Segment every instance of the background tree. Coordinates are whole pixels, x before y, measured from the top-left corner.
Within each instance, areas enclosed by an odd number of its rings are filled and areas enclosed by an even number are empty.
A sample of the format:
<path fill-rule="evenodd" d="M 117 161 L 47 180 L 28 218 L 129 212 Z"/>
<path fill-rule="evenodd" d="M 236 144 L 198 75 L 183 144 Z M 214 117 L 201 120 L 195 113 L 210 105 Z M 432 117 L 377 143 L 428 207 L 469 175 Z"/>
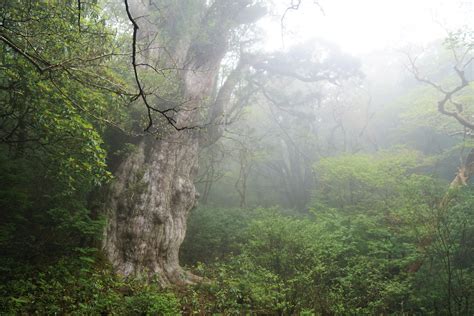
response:
<path fill-rule="evenodd" d="M 326 117 L 325 109 L 332 107 L 327 101 L 332 93 L 331 88 L 360 75 L 357 62 L 352 57 L 342 53 L 336 47 L 324 41 L 313 40 L 284 53 L 276 53 L 272 55 L 258 57 L 252 67 L 254 71 L 242 79 L 254 96 L 248 101 L 248 95 L 244 93 L 244 114 L 242 122 L 226 125 L 226 137 L 234 137 L 235 134 L 246 135 L 245 130 L 251 131 L 254 136 L 245 143 L 248 148 L 256 148 L 255 140 L 259 140 L 258 145 L 266 154 L 256 161 L 253 174 L 248 180 L 250 191 L 256 191 L 259 198 L 257 203 L 263 203 L 262 196 L 266 196 L 265 200 L 271 205 L 278 203 L 285 206 L 303 211 L 310 199 L 313 177 L 312 164 L 322 155 L 328 154 L 321 150 L 321 133 L 325 133 L 326 125 L 332 117 Z M 237 172 L 231 163 L 226 168 L 229 172 L 229 186 L 232 178 L 231 174 Z M 241 99 L 237 96 L 236 103 L 241 103 Z M 255 197 L 248 196 L 255 203 Z M 231 145 L 224 139 L 223 144 Z M 251 126 L 250 130 L 244 126 Z"/>
<path fill-rule="evenodd" d="M 416 59 L 408 55 L 409 59 L 409 69 L 417 80 L 434 88 L 440 96 L 437 106 L 438 112 L 455 120 L 461 125 L 464 130 L 460 133 L 466 137 L 470 137 L 474 128 L 474 124 L 470 118 L 471 115 L 470 110 L 465 103 L 472 103 L 468 93 L 473 89 L 469 86 L 474 79 L 472 76 L 472 71 L 474 56 L 474 32 L 470 30 L 461 30 L 450 34 L 445 43 L 447 47 L 452 53 L 454 60 L 453 72 L 458 82 L 454 84 L 449 82 L 443 85 L 423 76 L 418 68 L 416 64 Z M 465 159 L 461 158 L 461 164 L 451 184 L 452 188 L 466 185 L 474 171 L 474 150 L 471 150 Z"/>

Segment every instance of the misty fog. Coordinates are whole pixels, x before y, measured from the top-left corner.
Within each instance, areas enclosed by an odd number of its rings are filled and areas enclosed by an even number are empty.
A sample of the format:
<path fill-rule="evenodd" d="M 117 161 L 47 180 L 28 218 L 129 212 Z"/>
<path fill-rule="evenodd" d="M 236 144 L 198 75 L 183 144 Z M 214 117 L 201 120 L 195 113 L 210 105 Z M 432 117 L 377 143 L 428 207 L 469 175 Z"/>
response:
<path fill-rule="evenodd" d="M 474 4 L 472 0 L 361 1 L 325 0 L 97 0 L 15 0 L 0 2 L 0 314 L 143 315 L 470 315 L 474 314 L 474 85 Z"/>

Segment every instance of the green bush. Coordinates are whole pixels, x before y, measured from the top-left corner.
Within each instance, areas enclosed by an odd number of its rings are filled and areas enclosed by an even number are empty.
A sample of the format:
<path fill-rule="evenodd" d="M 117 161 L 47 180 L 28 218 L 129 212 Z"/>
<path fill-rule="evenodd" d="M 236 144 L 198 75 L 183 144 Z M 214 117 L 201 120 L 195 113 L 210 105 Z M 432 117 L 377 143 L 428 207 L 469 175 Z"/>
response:
<path fill-rule="evenodd" d="M 184 295 L 183 303 L 188 311 L 199 311 L 205 313 L 224 313 L 237 314 L 241 311 L 250 313 L 277 314 L 289 314 L 312 313 L 319 314 L 382 313 L 399 310 L 398 303 L 410 294 L 409 287 L 404 269 L 416 256 L 416 250 L 404 241 L 405 236 L 385 226 L 383 219 L 360 215 L 356 217 L 347 216 L 340 212 L 320 214 L 315 218 L 297 218 L 279 213 L 274 210 L 259 210 L 260 216 L 253 219 L 242 234 L 246 241 L 241 243 L 238 256 L 230 256 L 226 259 L 205 265 L 198 265 L 196 273 L 210 280 Z"/>
<path fill-rule="evenodd" d="M 11 269 L 8 279 L 3 279 L 0 288 L 0 310 L 6 315 L 25 314 L 31 314 L 52 315 L 56 314 L 87 315 L 109 314 L 116 315 L 179 315 L 179 308 L 178 301 L 173 294 L 162 290 L 157 285 L 144 283 L 137 280 L 123 280 L 118 277 L 107 267 L 98 267 L 91 256 L 83 256 L 82 258 L 71 260 L 62 260 L 53 265 L 38 270 L 22 268 L 17 270 Z"/>
<path fill-rule="evenodd" d="M 357 176 L 358 170 L 352 168 L 340 169 L 339 159 L 334 164 L 328 160 L 324 168 L 336 168 L 339 179 L 344 182 L 357 177 L 357 184 L 353 186 L 355 197 L 349 207 L 338 207 L 330 201 L 339 199 L 328 178 L 326 194 L 334 194 L 329 200 L 315 199 L 315 206 L 307 217 L 291 215 L 274 210 L 259 210 L 244 219 L 237 217 L 236 222 L 231 221 L 235 211 L 203 209 L 198 224 L 190 237 L 201 233 L 200 238 L 190 238 L 194 245 L 210 254 L 221 253 L 226 255 L 208 257 L 207 264 L 198 265 L 196 273 L 207 278 L 208 282 L 187 291 L 181 300 L 187 311 L 206 314 L 215 313 L 237 314 L 241 313 L 284 314 L 338 314 L 343 315 L 404 314 L 469 314 L 474 291 L 472 284 L 474 270 L 469 255 L 473 248 L 474 233 L 471 213 L 474 208 L 472 190 L 466 189 L 450 192 L 448 202 L 443 203 L 443 185 L 428 177 L 410 174 L 397 157 L 382 157 L 379 163 L 362 173 L 369 176 Z M 226 247 L 226 240 L 233 240 L 232 249 Z M 364 157 L 363 163 L 376 158 Z M 365 191 L 374 191 L 372 197 Z M 406 165 L 413 165 L 410 158 Z M 400 166 L 392 169 L 391 164 Z M 203 230 L 197 233 L 197 227 Z"/>
<path fill-rule="evenodd" d="M 281 291 L 282 287 L 282 283 L 278 276 L 262 267 L 258 266 L 248 257 L 244 255 L 237 255 L 224 262 L 218 262 L 208 265 L 200 264 L 197 268 L 197 273 L 205 277 L 206 281 L 194 287 L 187 290 L 182 297 L 182 301 L 183 307 L 187 313 L 213 314 L 222 313 L 235 315 L 246 314 L 271 314 L 278 310 L 282 310 L 282 303 L 284 303 L 284 296 Z"/>
<path fill-rule="evenodd" d="M 199 262 L 206 263 L 214 262 L 217 259 L 222 259 L 230 255 L 236 255 L 240 253 L 240 246 L 246 239 L 246 228 L 253 219 L 262 215 L 262 210 L 257 210 L 233 208 L 228 209 L 224 208 L 211 208 L 199 207 L 192 212 L 188 221 L 188 225 L 185 239 L 180 250 L 180 258 L 182 263 L 191 265 Z"/>

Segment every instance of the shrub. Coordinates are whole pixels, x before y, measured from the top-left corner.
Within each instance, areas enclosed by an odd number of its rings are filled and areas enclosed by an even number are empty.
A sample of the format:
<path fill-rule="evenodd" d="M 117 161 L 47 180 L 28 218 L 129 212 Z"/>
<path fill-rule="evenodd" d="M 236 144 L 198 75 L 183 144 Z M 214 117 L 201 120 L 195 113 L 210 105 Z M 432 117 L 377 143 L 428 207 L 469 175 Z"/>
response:
<path fill-rule="evenodd" d="M 116 315 L 174 315 L 179 314 L 179 307 L 177 299 L 173 294 L 164 291 L 154 284 L 146 284 L 137 280 L 123 280 L 113 274 L 109 268 L 97 266 L 92 257 L 85 256 L 80 259 L 64 259 L 40 270 L 24 267 L 20 270 L 10 269 L 11 274 L 8 279 L 3 279 L 0 288 L 0 310 L 6 314 L 40 314 L 45 315 L 56 314 L 89 315 L 109 314 Z"/>

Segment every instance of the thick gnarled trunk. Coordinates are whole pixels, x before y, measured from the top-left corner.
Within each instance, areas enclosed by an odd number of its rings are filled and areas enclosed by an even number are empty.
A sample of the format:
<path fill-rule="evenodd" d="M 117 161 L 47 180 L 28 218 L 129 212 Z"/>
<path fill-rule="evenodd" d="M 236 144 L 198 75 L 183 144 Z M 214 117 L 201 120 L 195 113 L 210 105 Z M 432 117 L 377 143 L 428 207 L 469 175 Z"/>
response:
<path fill-rule="evenodd" d="M 207 6 L 205 1 L 200 1 L 204 12 L 192 16 L 201 20 L 196 24 L 186 24 L 181 27 L 191 27 L 199 24 L 197 32 L 193 30 L 183 38 L 175 39 L 171 66 L 179 70 L 181 89 L 179 99 L 187 101 L 174 111 L 175 130 L 157 139 L 150 135 L 139 142 L 137 150 L 123 161 L 116 172 L 114 181 L 109 189 L 106 201 L 107 224 L 104 234 L 103 249 L 116 271 L 125 276 L 141 276 L 149 280 L 155 279 L 162 285 L 195 282 L 198 278 L 184 271 L 179 264 L 178 252 L 186 231 L 186 221 L 190 211 L 196 203 L 197 193 L 193 183 L 198 167 L 197 163 L 199 140 L 203 141 L 198 129 L 193 128 L 203 123 L 201 118 L 203 106 L 210 106 L 209 119 L 216 122 L 219 111 L 229 99 L 237 81 L 231 75 L 222 93 L 218 93 L 217 100 L 210 100 L 222 59 L 226 52 L 231 29 L 242 23 L 250 23 L 249 14 L 255 19 L 261 15 L 262 10 L 251 5 L 250 0 L 218 0 Z M 156 37 L 148 35 L 158 32 L 157 25 L 142 17 L 153 9 L 146 1 L 132 0 L 129 18 L 133 21 L 135 31 L 141 30 L 137 37 L 142 41 Z M 209 134 L 218 134 L 217 129 L 207 128 Z M 139 55 L 145 62 L 154 56 Z M 169 6 L 179 10 L 180 6 L 179 2 Z M 248 18 L 242 20 L 242 14 Z"/>
<path fill-rule="evenodd" d="M 137 150 L 123 161 L 115 175 L 115 180 L 110 188 L 107 200 L 107 222 L 103 247 L 106 254 L 117 272 L 125 276 L 140 276 L 149 280 L 156 279 L 161 285 L 190 283 L 196 281 L 197 277 L 184 271 L 179 264 L 179 248 L 185 236 L 187 216 L 196 203 L 197 193 L 193 182 L 197 173 L 198 163 L 199 129 L 194 129 L 198 123 L 199 112 L 207 102 L 217 76 L 222 54 L 206 56 L 206 60 L 196 59 L 191 52 L 190 67 L 195 70 L 182 72 L 183 98 L 189 101 L 181 107 L 175 117 L 177 129 L 158 138 L 150 135 L 140 141 Z"/>
<path fill-rule="evenodd" d="M 185 237 L 187 216 L 197 201 L 197 192 L 193 182 L 197 173 L 199 140 L 197 131 L 193 129 L 185 129 L 173 131 L 157 139 L 151 135 L 141 140 L 136 151 L 125 159 L 119 167 L 109 191 L 106 211 L 108 220 L 104 238 L 104 251 L 117 272 L 125 276 L 139 276 L 149 279 L 156 279 L 162 285 L 194 282 L 198 278 L 180 268 L 178 255 L 180 246 Z M 218 70 L 218 65 L 199 72 L 188 72 L 182 77 L 185 88 L 184 95 L 190 102 L 176 116 L 178 127 L 188 127 L 195 123 L 199 108 L 210 93 Z"/>
<path fill-rule="evenodd" d="M 162 140 L 146 139 L 142 140 L 136 151 L 125 160 L 119 168 L 115 180 L 110 189 L 107 213 L 108 220 L 104 240 L 104 249 L 109 259 L 118 273 L 127 276 L 142 276 L 148 279 L 155 277 L 162 284 L 187 282 L 193 280 L 179 267 L 178 252 L 186 231 L 186 222 L 189 212 L 196 202 L 196 191 L 192 181 L 197 169 L 197 141 L 189 132 L 176 133 Z"/>

